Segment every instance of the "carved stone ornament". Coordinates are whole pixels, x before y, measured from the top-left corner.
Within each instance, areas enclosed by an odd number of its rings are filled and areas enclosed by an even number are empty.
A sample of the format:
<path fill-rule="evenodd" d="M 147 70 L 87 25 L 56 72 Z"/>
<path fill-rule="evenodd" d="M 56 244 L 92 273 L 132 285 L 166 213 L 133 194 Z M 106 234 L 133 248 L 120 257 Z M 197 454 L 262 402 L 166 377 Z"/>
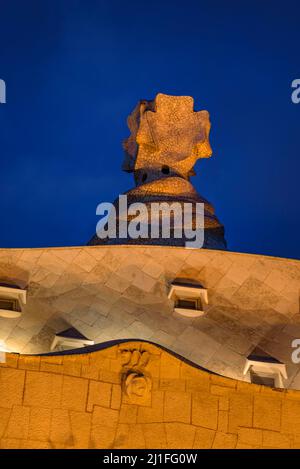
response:
<path fill-rule="evenodd" d="M 133 398 L 143 398 L 149 394 L 151 390 L 152 383 L 150 377 L 143 375 L 145 374 L 134 372 L 130 372 L 132 373 L 127 374 L 125 381 L 125 387 L 128 397 Z"/>
<path fill-rule="evenodd" d="M 145 370 L 149 362 L 150 356 L 149 351 L 134 349 L 130 350 L 126 349 L 121 351 L 122 374 L 123 376 L 122 380 L 123 386 L 123 402 L 127 402 L 133 404 L 146 405 L 150 405 L 151 401 L 151 396 L 152 380 L 149 374 Z"/>
<path fill-rule="evenodd" d="M 123 367 L 136 368 L 145 368 L 147 365 L 149 361 L 150 355 L 148 351 L 146 351 L 135 349 L 130 350 L 124 349 L 122 350 L 121 351 L 121 362 Z"/>

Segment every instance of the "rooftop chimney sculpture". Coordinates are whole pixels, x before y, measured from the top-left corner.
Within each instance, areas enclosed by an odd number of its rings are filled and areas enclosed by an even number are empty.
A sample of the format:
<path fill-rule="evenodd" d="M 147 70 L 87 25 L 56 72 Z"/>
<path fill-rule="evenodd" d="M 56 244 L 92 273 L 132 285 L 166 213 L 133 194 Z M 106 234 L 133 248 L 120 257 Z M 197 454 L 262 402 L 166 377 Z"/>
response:
<path fill-rule="evenodd" d="M 198 112 L 194 111 L 194 101 L 192 97 L 184 96 L 171 96 L 163 94 L 158 94 L 155 99 L 150 101 L 144 100 L 140 101 L 128 118 L 128 124 L 131 134 L 123 143 L 125 156 L 122 169 L 127 172 L 132 172 L 134 176 L 136 187 L 126 192 L 128 203 L 142 202 L 148 206 L 153 202 L 183 203 L 188 202 L 194 205 L 198 202 L 204 203 L 204 248 L 219 249 L 226 249 L 226 242 L 224 238 L 224 227 L 220 223 L 215 215 L 212 205 L 197 193 L 190 181 L 190 177 L 195 175 L 194 166 L 198 159 L 211 157 L 212 153 L 209 141 L 210 121 L 208 112 L 204 110 Z M 169 245 L 185 245 L 185 238 L 172 238 L 167 240 L 160 237 L 156 239 L 151 238 L 145 239 L 113 239 L 102 240 L 95 235 L 88 244 L 146 244 Z M 118 207 L 118 199 L 113 204 Z"/>

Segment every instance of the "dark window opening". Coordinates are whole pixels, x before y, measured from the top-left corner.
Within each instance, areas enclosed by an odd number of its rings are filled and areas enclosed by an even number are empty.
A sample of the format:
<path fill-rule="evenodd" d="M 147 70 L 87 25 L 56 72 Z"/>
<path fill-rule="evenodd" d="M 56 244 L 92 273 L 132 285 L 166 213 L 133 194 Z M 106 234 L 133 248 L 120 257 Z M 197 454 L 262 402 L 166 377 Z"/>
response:
<path fill-rule="evenodd" d="M 163 165 L 161 170 L 163 174 L 168 174 L 170 173 L 170 169 L 169 166 L 165 165 Z"/>
<path fill-rule="evenodd" d="M 147 174 L 145 172 L 142 176 L 142 182 L 145 182 L 147 178 Z"/>
<path fill-rule="evenodd" d="M 189 309 L 193 310 L 197 309 L 197 300 L 189 299 L 178 299 L 176 302 L 176 303 L 175 307 L 185 309 Z"/>
<path fill-rule="evenodd" d="M 251 372 L 251 383 L 255 384 L 262 385 L 274 388 L 275 386 L 275 378 L 269 376 L 265 376 L 257 374 L 258 373 Z"/>
<path fill-rule="evenodd" d="M 0 309 L 14 311 L 18 311 L 18 301 L 14 299 L 4 299 L 0 298 Z"/>

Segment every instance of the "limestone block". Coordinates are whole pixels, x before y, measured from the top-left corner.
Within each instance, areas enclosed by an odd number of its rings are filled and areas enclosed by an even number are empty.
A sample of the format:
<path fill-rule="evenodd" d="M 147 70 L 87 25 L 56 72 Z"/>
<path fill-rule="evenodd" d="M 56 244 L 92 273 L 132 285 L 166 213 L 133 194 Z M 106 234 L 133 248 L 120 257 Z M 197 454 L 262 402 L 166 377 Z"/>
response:
<path fill-rule="evenodd" d="M 82 249 L 78 255 L 75 258 L 73 262 L 74 263 L 82 268 L 83 270 L 87 272 L 91 272 L 93 268 L 97 265 L 97 260 L 90 254 L 85 250 Z"/>
<path fill-rule="evenodd" d="M 241 286 L 239 290 L 232 296 L 232 300 L 234 301 L 235 305 L 241 308 L 249 309 L 254 310 L 260 310 L 266 308 L 273 307 L 278 301 L 278 296 L 274 290 L 265 284 L 261 283 L 258 279 L 249 276 L 244 282 Z"/>
<path fill-rule="evenodd" d="M 47 250 L 43 251 L 41 255 L 37 261 L 37 265 L 41 266 L 46 269 L 50 272 L 55 274 L 60 275 L 65 271 L 67 267 L 67 263 L 62 259 L 55 255 L 54 251 L 50 249 L 45 249 Z"/>
<path fill-rule="evenodd" d="M 117 410 L 110 409 L 103 407 L 102 407 L 95 405 L 94 408 L 92 418 L 92 423 L 93 427 L 98 426 L 105 426 L 111 428 L 112 428 L 116 427 L 118 420 L 119 414 Z"/>
<path fill-rule="evenodd" d="M 61 403 L 61 399 L 62 385 L 63 379 L 62 375 L 58 375 L 50 373 L 42 372 L 28 371 L 26 374 L 26 382 L 24 398 L 24 405 L 43 407 L 54 408 L 59 408 Z"/>
<path fill-rule="evenodd" d="M 118 374 L 119 372 L 120 374 L 122 367 L 119 358 L 117 359 L 111 359 L 110 362 L 110 368 L 109 366 L 110 371 L 112 371 Z"/>
<path fill-rule="evenodd" d="M 237 436 L 236 435 L 217 432 L 215 436 L 215 437 L 212 448 L 215 449 L 231 449 L 236 447 L 237 440 Z"/>
<path fill-rule="evenodd" d="M 19 439 L 23 438 L 25 439 L 28 437 L 29 423 L 30 408 L 23 406 L 13 406 L 9 421 L 7 428 L 5 432 L 5 438 L 15 438 Z"/>
<path fill-rule="evenodd" d="M 18 366 L 19 369 L 34 370 L 39 370 L 40 366 L 40 357 L 23 355 L 20 355 L 19 359 Z"/>
<path fill-rule="evenodd" d="M 196 428 L 192 426 L 186 424 L 180 423 L 167 423 L 165 424 L 167 443 L 167 448 L 182 449 L 188 449 L 193 448 L 195 437 Z"/>
<path fill-rule="evenodd" d="M 238 428 L 239 426 L 252 427 L 253 417 L 253 396 L 245 393 L 238 393 L 230 395 L 229 408 L 229 433 L 237 433 Z"/>
<path fill-rule="evenodd" d="M 138 449 L 142 449 L 146 447 L 145 439 L 143 431 L 142 425 L 138 424 L 128 425 L 130 424 L 119 424 L 117 430 L 115 439 L 114 448 L 126 448 L 130 449 L 134 448 Z"/>
<path fill-rule="evenodd" d="M 147 371 L 148 375 L 152 377 L 152 379 L 157 379 L 157 381 L 160 377 L 159 357 L 158 355 L 151 355 L 151 357 L 147 365 Z"/>
<path fill-rule="evenodd" d="M 212 260 L 212 257 L 210 256 L 211 252 L 204 253 L 203 250 L 197 252 L 196 250 L 191 252 L 187 251 L 186 250 L 187 256 L 185 260 L 186 264 L 187 264 L 193 267 L 199 271 L 207 264 Z"/>
<path fill-rule="evenodd" d="M 144 340 L 146 340 L 150 338 L 153 334 L 153 329 L 152 329 L 144 324 L 140 321 L 139 320 L 135 320 L 127 329 L 127 333 L 129 337 L 138 337 Z"/>
<path fill-rule="evenodd" d="M 2 438 L 5 430 L 7 426 L 11 412 L 11 409 L 5 408 L 0 408 L 0 439 Z"/>
<path fill-rule="evenodd" d="M 166 391 L 164 401 L 164 422 L 175 422 L 190 423 L 191 417 L 191 393 L 183 392 L 176 392 Z"/>
<path fill-rule="evenodd" d="M 63 448 L 66 446 L 72 446 L 74 442 L 71 429 L 69 413 L 67 410 L 59 409 L 53 409 L 52 414 L 51 426 L 50 431 L 50 442 L 54 448 Z"/>
<path fill-rule="evenodd" d="M 14 405 L 18 405 L 22 404 L 23 393 L 25 376 L 25 371 L 9 368 L 0 368 L 0 407 L 10 408 Z"/>
<path fill-rule="evenodd" d="M 229 410 L 229 398 L 224 396 L 220 396 L 222 397 L 219 397 L 219 410 L 225 411 Z"/>
<path fill-rule="evenodd" d="M 195 438 L 193 447 L 196 449 L 210 449 L 212 446 L 215 436 L 215 431 L 210 429 L 198 427 L 196 430 Z"/>
<path fill-rule="evenodd" d="M 178 379 L 180 376 L 180 366 L 181 364 L 179 360 L 173 356 L 165 352 L 163 352 L 161 356 L 160 363 L 160 375 L 161 379 Z"/>
<path fill-rule="evenodd" d="M 19 440 L 20 442 L 20 449 L 52 449 L 52 446 L 50 442 L 43 441 L 37 440 L 27 439 L 29 440 Z"/>
<path fill-rule="evenodd" d="M 300 449 L 300 439 L 299 434 L 298 436 L 297 434 L 292 436 L 290 435 L 293 441 L 292 442 L 292 447 L 296 449 Z"/>
<path fill-rule="evenodd" d="M 228 429 L 228 411 L 219 411 L 218 418 L 218 431 L 220 432 L 227 433 Z"/>
<path fill-rule="evenodd" d="M 215 374 L 211 374 L 210 377 L 211 384 L 212 383 L 218 385 L 232 388 L 236 388 L 237 383 L 236 382 L 235 380 Z"/>
<path fill-rule="evenodd" d="M 95 380 L 98 380 L 99 375 L 100 371 L 97 367 L 92 364 L 82 364 L 81 369 L 81 377 L 84 378 Z"/>
<path fill-rule="evenodd" d="M 43 362 L 41 362 L 40 367 L 40 371 L 44 371 L 52 373 L 56 373 L 58 374 L 63 372 L 63 366 L 62 364 Z"/>
<path fill-rule="evenodd" d="M 70 416 L 71 428 L 74 442 L 73 444 L 74 448 L 89 448 L 90 444 L 91 420 L 91 414 L 86 412 L 82 412 L 70 411 Z"/>
<path fill-rule="evenodd" d="M 139 272 L 137 276 L 132 280 L 132 285 L 138 288 L 143 291 L 148 292 L 150 292 L 153 288 L 155 286 L 156 280 L 151 277 L 143 272 Z"/>
<path fill-rule="evenodd" d="M 199 374 L 199 375 L 198 379 L 187 379 L 186 382 L 186 391 L 193 392 L 209 392 L 210 383 L 208 374 L 204 375 Z"/>
<path fill-rule="evenodd" d="M 131 285 L 131 282 L 127 279 L 122 277 L 115 274 L 112 274 L 108 279 L 106 283 L 106 286 L 117 292 L 122 293 Z"/>
<path fill-rule="evenodd" d="M 238 381 L 237 384 L 237 390 L 242 392 L 249 393 L 257 393 L 261 392 L 261 389 L 266 387 L 251 383 L 240 381 Z"/>
<path fill-rule="evenodd" d="M 3 438 L 1 439 L 0 448 L 3 449 L 19 449 L 21 446 L 22 441 L 17 439 L 11 438 Z"/>
<path fill-rule="evenodd" d="M 32 407 L 30 411 L 29 430 L 29 438 L 32 440 L 48 440 L 50 432 L 51 418 L 52 414 L 51 413 L 51 409 L 47 408 Z"/>
<path fill-rule="evenodd" d="M 166 433 L 164 424 L 160 423 L 150 423 L 146 424 L 142 425 L 143 432 L 145 439 L 145 447 L 148 449 L 165 449 L 167 446 Z"/>
<path fill-rule="evenodd" d="M 219 281 L 220 281 L 223 276 L 223 272 L 222 274 L 218 269 L 214 268 L 209 265 L 207 265 L 201 270 L 200 275 L 200 279 L 206 287 L 207 288 L 214 288 Z"/>
<path fill-rule="evenodd" d="M 92 427 L 91 436 L 91 441 L 90 446 L 91 448 L 100 449 L 104 449 L 113 448 L 116 430 L 116 427 L 108 427 L 104 425 L 95 425 Z"/>
<path fill-rule="evenodd" d="M 119 409 L 121 405 L 122 394 L 120 385 L 113 384 L 112 387 L 111 404 L 111 408 L 114 409 Z"/>
<path fill-rule="evenodd" d="M 155 279 L 158 279 L 163 273 L 163 267 L 157 263 L 152 260 L 150 260 L 144 265 L 143 270 L 143 272 L 151 277 Z"/>
<path fill-rule="evenodd" d="M 215 430 L 217 429 L 218 415 L 218 398 L 205 393 L 194 393 L 192 397 L 192 424 L 207 428 L 210 428 Z"/>
<path fill-rule="evenodd" d="M 159 389 L 162 391 L 173 391 L 184 392 L 186 387 L 186 384 L 184 380 L 180 379 L 160 379 L 159 384 Z"/>
<path fill-rule="evenodd" d="M 210 388 L 211 395 L 212 394 L 218 396 L 229 396 L 233 392 L 232 388 L 229 387 L 216 385 L 212 384 Z"/>
<path fill-rule="evenodd" d="M 104 383 L 96 381 L 90 380 L 89 383 L 89 389 L 87 407 L 87 412 L 92 412 L 94 404 L 104 407 L 110 407 L 111 394 L 112 390 L 112 385 L 109 383 Z"/>
<path fill-rule="evenodd" d="M 263 447 L 266 448 L 276 448 L 287 449 L 291 447 L 291 441 L 288 435 L 283 434 L 278 432 L 264 430 L 263 433 Z"/>
<path fill-rule="evenodd" d="M 121 377 L 120 373 L 116 373 L 112 371 L 108 370 L 100 370 L 99 374 L 99 378 L 101 381 L 110 383 L 115 384 L 120 384 L 121 382 Z"/>
<path fill-rule="evenodd" d="M 234 264 L 229 270 L 226 274 L 226 278 L 234 282 L 239 285 L 242 285 L 244 282 L 249 276 L 249 270 L 246 268 L 239 265 Z"/>
<path fill-rule="evenodd" d="M 183 379 L 192 379 L 197 380 L 206 379 L 208 375 L 200 370 L 196 367 L 188 364 L 184 362 L 180 362 L 180 377 Z"/>
<path fill-rule="evenodd" d="M 63 374 L 68 375 L 76 376 L 80 376 L 81 374 L 81 363 L 79 360 L 75 361 L 74 358 L 74 356 L 64 356 L 63 363 Z"/>
<path fill-rule="evenodd" d="M 281 430 L 285 433 L 293 433 L 300 436 L 300 401 L 287 399 L 282 402 L 282 425 Z"/>
<path fill-rule="evenodd" d="M 267 396 L 257 394 L 254 397 L 254 414 L 253 423 L 254 427 L 278 431 L 280 430 L 281 420 L 281 402 L 277 399 Z"/>
<path fill-rule="evenodd" d="M 66 376 L 64 376 L 63 381 L 62 393 L 61 406 L 63 409 L 67 409 L 81 411 L 85 411 L 88 389 L 88 380 L 81 378 Z"/>
<path fill-rule="evenodd" d="M 244 443 L 240 443 L 239 440 L 236 445 L 235 449 L 254 449 L 257 447 L 249 445 Z"/>
<path fill-rule="evenodd" d="M 191 346 L 192 348 L 191 352 L 196 359 L 197 356 L 205 360 L 209 360 L 216 352 L 220 346 L 218 342 L 213 339 L 209 337 L 209 335 L 189 326 L 180 336 L 180 340 L 185 342 Z M 198 345 L 201 344 L 201 347 Z M 199 360 L 196 361 L 199 363 Z"/>
<path fill-rule="evenodd" d="M 152 392 L 152 403 L 151 407 L 139 406 L 138 410 L 137 421 L 139 423 L 149 423 L 164 422 L 164 392 L 156 390 Z"/>
<path fill-rule="evenodd" d="M 135 405 L 122 404 L 120 411 L 119 418 L 119 423 L 124 424 L 131 424 L 136 423 L 137 419 L 137 415 L 138 407 L 139 406 Z"/>
<path fill-rule="evenodd" d="M 288 285 L 289 280 L 287 276 L 286 276 L 281 272 L 277 270 L 271 270 L 271 271 L 267 276 L 264 281 L 264 283 L 279 293 Z"/>
<path fill-rule="evenodd" d="M 0 365 L 4 367 L 15 368 L 19 367 L 18 366 L 19 354 L 10 353 L 8 354 L 7 352 L 6 357 L 6 363 L 1 363 Z M 10 321 L 12 321 L 11 319 Z"/>
<path fill-rule="evenodd" d="M 238 432 L 238 442 L 244 444 L 261 447 L 262 445 L 262 435 L 263 431 L 258 429 L 242 427 L 239 427 Z"/>

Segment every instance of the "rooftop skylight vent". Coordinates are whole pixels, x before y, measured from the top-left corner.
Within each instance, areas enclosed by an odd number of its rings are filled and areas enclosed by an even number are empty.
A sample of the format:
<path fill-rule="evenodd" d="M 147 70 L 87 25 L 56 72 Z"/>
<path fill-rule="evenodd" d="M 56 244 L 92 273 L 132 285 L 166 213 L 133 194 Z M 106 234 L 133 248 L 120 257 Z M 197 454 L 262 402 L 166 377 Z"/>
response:
<path fill-rule="evenodd" d="M 259 384 L 275 388 L 284 388 L 284 384 L 283 380 L 288 378 L 286 370 L 286 365 L 270 355 L 265 352 L 258 347 L 256 347 L 247 358 L 244 369 L 244 375 L 249 377 L 251 382 L 255 384 Z"/>
<path fill-rule="evenodd" d="M 23 307 L 26 303 L 26 290 L 24 290 L 15 285 L 8 285 L 2 283 L 0 286 L 0 317 L 9 318 L 17 318 L 21 316 Z"/>
<path fill-rule="evenodd" d="M 206 305 L 208 305 L 208 299 L 207 290 L 201 285 L 196 282 L 189 281 L 178 279 L 171 284 L 170 292 L 169 290 L 168 298 L 174 301 L 174 311 L 177 313 L 187 317 L 193 318 L 201 316 L 204 314 Z"/>

